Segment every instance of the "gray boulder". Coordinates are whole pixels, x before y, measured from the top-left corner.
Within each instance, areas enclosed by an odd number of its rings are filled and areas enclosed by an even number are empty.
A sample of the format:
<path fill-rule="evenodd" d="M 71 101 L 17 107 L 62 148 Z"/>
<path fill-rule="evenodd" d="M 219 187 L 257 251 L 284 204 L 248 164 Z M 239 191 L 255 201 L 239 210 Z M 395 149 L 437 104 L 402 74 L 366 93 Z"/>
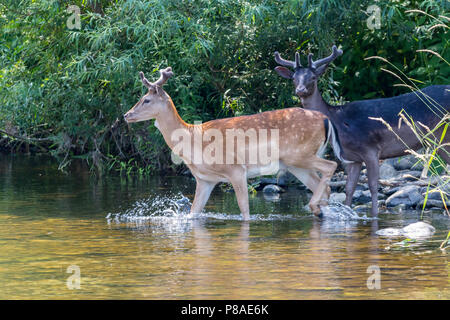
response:
<path fill-rule="evenodd" d="M 401 189 L 401 187 L 386 187 L 382 189 L 382 193 L 387 196 L 389 196 L 393 194 Z"/>
<path fill-rule="evenodd" d="M 392 178 L 397 175 L 397 172 L 395 168 L 390 164 L 386 162 L 384 162 L 380 165 L 379 172 L 379 178 L 385 180 Z"/>
<path fill-rule="evenodd" d="M 353 197 L 353 201 L 354 203 L 363 204 L 370 202 L 371 202 L 371 194 L 370 190 L 356 190 L 354 193 Z M 383 199 L 386 197 L 383 193 L 379 192 L 378 195 L 378 200 Z"/>
<path fill-rule="evenodd" d="M 407 173 L 402 174 L 400 178 L 405 181 L 417 181 L 419 180 L 421 175 L 421 171 L 412 170 L 410 171 L 405 172 Z"/>
<path fill-rule="evenodd" d="M 428 195 L 428 199 L 435 200 L 442 200 L 440 192 L 429 192 Z M 428 188 L 426 187 L 422 187 L 421 189 L 421 193 L 425 196 L 426 193 Z M 432 188 L 429 189 L 432 190 Z"/>
<path fill-rule="evenodd" d="M 409 170 L 411 169 L 419 171 L 423 170 L 423 166 L 422 162 L 418 162 L 418 160 L 412 155 L 408 155 L 400 157 L 389 159 L 384 161 L 390 164 L 397 170 Z"/>
<path fill-rule="evenodd" d="M 440 192 L 438 191 L 431 192 L 433 189 L 431 186 L 430 189 L 428 193 L 428 199 L 437 200 L 441 200 L 442 202 L 442 197 Z M 441 188 L 441 189 L 443 193 L 449 197 L 449 194 L 450 190 L 448 186 L 447 185 Z M 423 187 L 421 188 L 421 192 L 425 197 L 425 195 L 427 191 L 427 187 Z"/>
<path fill-rule="evenodd" d="M 354 193 L 353 198 L 353 202 L 356 203 L 363 204 L 368 202 L 371 201 L 371 195 L 369 190 L 356 190 Z"/>
<path fill-rule="evenodd" d="M 398 205 L 403 204 L 407 208 L 415 208 L 424 198 L 420 191 L 420 187 L 415 185 L 412 185 L 401 188 L 386 199 L 386 207 L 394 207 Z"/>
<path fill-rule="evenodd" d="M 428 209 L 433 208 L 444 209 L 444 204 L 442 200 L 443 199 L 438 200 L 430 199 L 428 197 L 426 204 L 425 203 L 425 208 Z M 416 209 L 421 210 L 423 207 L 425 200 L 423 200 L 417 205 Z M 447 209 L 450 205 L 450 202 L 447 201 L 446 203 Z"/>

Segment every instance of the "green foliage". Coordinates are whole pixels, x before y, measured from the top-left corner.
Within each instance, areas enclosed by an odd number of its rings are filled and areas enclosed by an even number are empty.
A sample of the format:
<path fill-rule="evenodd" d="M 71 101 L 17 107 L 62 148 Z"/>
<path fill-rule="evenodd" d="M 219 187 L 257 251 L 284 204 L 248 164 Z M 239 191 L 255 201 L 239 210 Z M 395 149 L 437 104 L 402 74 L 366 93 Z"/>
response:
<path fill-rule="evenodd" d="M 428 16 L 404 12 L 411 9 L 420 9 L 436 16 L 445 16 L 447 1 L 432 0 L 407 2 L 380 0 L 375 3 L 382 9 L 380 29 L 368 30 L 366 9 L 374 1 L 262 0 L 74 0 L 69 3 L 81 7 L 81 30 L 70 30 L 66 23 L 71 14 L 66 11 L 69 2 L 52 0 L 1 0 L 0 5 L 0 129 L 11 137 L 9 148 L 21 148 L 20 138 L 51 153 L 60 159 L 63 168 L 73 156 L 82 157 L 98 168 L 142 167 L 149 171 L 173 168 L 163 138 L 150 122 L 128 126 L 121 120 L 124 113 L 137 102 L 144 90 L 138 78 L 138 71 L 144 71 L 149 79 L 158 78 L 158 69 L 171 65 L 175 74 L 166 87 L 182 117 L 189 122 L 212 119 L 288 107 L 299 103 L 293 95 L 292 83 L 275 75 L 273 53 L 276 49 L 285 57 L 292 59 L 295 51 L 300 51 L 304 60 L 309 51 L 320 57 L 329 53 L 332 44 L 340 45 L 345 53 L 321 80 L 324 96 L 331 102 L 387 96 L 406 91 L 392 86 L 395 78 L 381 71 L 382 62 L 363 59 L 375 55 L 382 56 L 416 79 L 419 85 L 446 83 L 449 77 L 450 68 L 435 56 L 415 50 L 428 47 L 443 57 L 448 56 L 449 39 L 445 28 L 439 27 L 429 30 L 435 21 Z"/>

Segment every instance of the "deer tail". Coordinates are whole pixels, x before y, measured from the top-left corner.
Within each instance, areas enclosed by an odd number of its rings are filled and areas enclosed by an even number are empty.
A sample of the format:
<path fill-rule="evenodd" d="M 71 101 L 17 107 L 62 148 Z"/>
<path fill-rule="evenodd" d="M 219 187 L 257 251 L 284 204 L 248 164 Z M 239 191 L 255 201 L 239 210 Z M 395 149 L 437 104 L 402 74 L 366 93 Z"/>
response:
<path fill-rule="evenodd" d="M 326 133 L 327 138 L 324 144 L 320 149 L 323 153 L 328 142 L 329 143 L 330 143 L 332 147 L 334 153 L 336 157 L 337 158 L 342 162 L 346 164 L 351 163 L 353 163 L 353 161 L 349 161 L 344 159 L 342 155 L 342 149 L 338 134 L 334 126 L 330 120 L 329 119 L 325 119 L 324 121 Z"/>

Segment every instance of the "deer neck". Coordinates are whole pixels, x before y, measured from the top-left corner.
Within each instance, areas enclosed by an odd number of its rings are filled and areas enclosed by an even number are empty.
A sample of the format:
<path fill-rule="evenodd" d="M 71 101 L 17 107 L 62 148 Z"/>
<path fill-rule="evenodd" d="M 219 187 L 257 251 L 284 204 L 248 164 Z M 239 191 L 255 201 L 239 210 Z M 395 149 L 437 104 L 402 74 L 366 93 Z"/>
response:
<path fill-rule="evenodd" d="M 330 116 L 330 113 L 329 106 L 323 99 L 317 87 L 317 83 L 315 83 L 314 89 L 314 93 L 311 95 L 307 97 L 301 97 L 301 101 L 304 108 L 306 109 L 318 111 L 326 115 L 326 116 Z"/>
<path fill-rule="evenodd" d="M 159 130 L 162 134 L 168 146 L 172 149 L 174 145 L 172 141 L 172 136 L 173 132 L 177 130 L 187 129 L 191 126 L 185 122 L 179 115 L 170 97 L 168 97 L 167 102 L 167 109 L 163 114 L 156 117 L 155 125 Z"/>

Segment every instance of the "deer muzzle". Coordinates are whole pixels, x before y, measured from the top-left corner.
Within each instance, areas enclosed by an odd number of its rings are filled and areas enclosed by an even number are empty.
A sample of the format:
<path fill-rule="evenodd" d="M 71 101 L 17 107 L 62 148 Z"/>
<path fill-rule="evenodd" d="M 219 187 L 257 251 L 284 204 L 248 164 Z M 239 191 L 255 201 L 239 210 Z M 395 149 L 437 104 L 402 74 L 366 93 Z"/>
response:
<path fill-rule="evenodd" d="M 299 87 L 301 86 L 297 87 L 295 91 L 296 95 L 301 96 L 299 97 L 306 96 L 308 95 L 308 91 L 306 87 L 304 86 Z"/>
<path fill-rule="evenodd" d="M 133 112 L 128 111 L 128 112 L 124 114 L 124 118 L 127 123 L 136 122 L 136 119 L 133 118 Z"/>

